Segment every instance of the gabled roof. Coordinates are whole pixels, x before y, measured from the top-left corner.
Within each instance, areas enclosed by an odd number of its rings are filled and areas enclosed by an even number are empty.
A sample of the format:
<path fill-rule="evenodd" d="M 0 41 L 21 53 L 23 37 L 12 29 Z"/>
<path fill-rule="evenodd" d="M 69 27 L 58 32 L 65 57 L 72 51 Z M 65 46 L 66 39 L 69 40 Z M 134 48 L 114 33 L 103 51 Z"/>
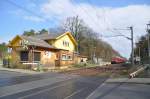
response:
<path fill-rule="evenodd" d="M 17 35 L 13 40 L 9 42 L 8 46 L 11 46 L 13 43 L 14 42 L 18 39 L 20 39 L 28 41 L 28 45 L 36 46 L 40 47 L 49 48 L 58 49 L 50 45 L 45 41 L 31 36 L 21 36 Z"/>
<path fill-rule="evenodd" d="M 46 42 L 45 41 L 34 37 L 28 36 L 21 36 L 21 38 L 28 41 L 30 43 L 27 45 L 32 45 L 41 47 L 50 48 L 55 48 L 56 50 L 56 48 L 50 45 Z"/>
<path fill-rule="evenodd" d="M 70 32 L 66 32 L 64 33 L 53 33 L 47 34 L 37 35 L 33 37 L 44 40 L 47 40 L 58 39 L 66 35 L 68 35 L 76 46 L 77 44 L 77 42 L 76 41 Z"/>
<path fill-rule="evenodd" d="M 72 36 L 70 32 L 65 32 L 67 33 L 61 33 L 57 34 L 59 33 L 55 34 L 56 33 L 49 34 L 45 34 L 33 36 L 21 36 L 17 35 L 12 41 L 10 41 L 9 45 L 11 45 L 14 41 L 15 43 L 16 39 L 21 38 L 19 39 L 27 40 L 29 44 L 27 45 L 31 45 L 47 48 L 49 48 L 58 49 L 52 46 L 46 42 L 47 40 L 56 39 L 56 40 L 66 35 L 68 35 L 71 39 L 74 44 L 77 45 L 77 43 L 73 36 Z"/>
<path fill-rule="evenodd" d="M 39 39 L 46 40 L 55 39 L 59 36 L 65 33 L 49 33 L 51 34 L 47 34 L 35 35 L 34 37 Z"/>

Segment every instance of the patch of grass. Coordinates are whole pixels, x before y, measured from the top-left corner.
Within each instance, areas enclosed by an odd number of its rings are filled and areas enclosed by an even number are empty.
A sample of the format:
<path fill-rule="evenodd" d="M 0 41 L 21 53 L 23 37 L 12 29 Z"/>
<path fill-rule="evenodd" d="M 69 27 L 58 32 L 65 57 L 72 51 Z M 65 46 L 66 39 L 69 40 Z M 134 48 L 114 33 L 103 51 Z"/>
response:
<path fill-rule="evenodd" d="M 86 67 L 86 64 L 74 64 L 73 67 L 77 68 L 81 68 Z"/>
<path fill-rule="evenodd" d="M 91 67 L 99 66 L 97 64 L 87 63 L 81 63 L 79 64 L 74 64 L 73 67 L 78 68 Z"/>

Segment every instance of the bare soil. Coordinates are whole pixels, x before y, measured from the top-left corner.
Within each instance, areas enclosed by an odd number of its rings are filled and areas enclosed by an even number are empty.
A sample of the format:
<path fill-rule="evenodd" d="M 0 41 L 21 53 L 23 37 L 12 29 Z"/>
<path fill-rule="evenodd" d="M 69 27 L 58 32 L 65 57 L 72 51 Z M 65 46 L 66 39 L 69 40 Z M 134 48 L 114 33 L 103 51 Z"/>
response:
<path fill-rule="evenodd" d="M 90 67 L 77 69 L 73 70 L 66 71 L 60 72 L 62 73 L 73 74 L 85 76 L 90 76 L 94 75 L 103 76 L 110 76 L 114 75 L 117 76 L 121 74 L 125 75 L 126 74 L 128 73 L 128 66 L 124 66 L 121 64 L 113 64 L 106 66 L 102 66 Z"/>

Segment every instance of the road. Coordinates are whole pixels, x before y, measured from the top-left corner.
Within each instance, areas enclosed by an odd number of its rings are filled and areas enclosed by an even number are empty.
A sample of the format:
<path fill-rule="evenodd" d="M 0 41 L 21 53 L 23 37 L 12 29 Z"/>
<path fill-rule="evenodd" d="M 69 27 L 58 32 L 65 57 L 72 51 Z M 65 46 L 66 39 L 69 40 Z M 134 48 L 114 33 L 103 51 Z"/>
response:
<path fill-rule="evenodd" d="M 0 71 L 0 99 L 149 99 L 150 95 L 150 85 L 138 84 L 117 83 L 104 83 L 106 82 L 104 81 L 108 79 L 107 77 L 87 76 L 81 76 L 69 74 L 52 73 L 52 72 L 31 75 L 13 72 L 4 71 Z"/>

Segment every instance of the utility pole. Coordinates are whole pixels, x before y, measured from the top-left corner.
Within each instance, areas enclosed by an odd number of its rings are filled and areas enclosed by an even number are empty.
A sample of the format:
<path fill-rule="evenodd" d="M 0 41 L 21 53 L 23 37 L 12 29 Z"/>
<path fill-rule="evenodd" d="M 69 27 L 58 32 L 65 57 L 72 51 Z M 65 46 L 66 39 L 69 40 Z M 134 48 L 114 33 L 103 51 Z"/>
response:
<path fill-rule="evenodd" d="M 78 27 L 79 23 L 78 14 L 75 18 L 75 32 L 77 43 L 77 54 L 79 54 L 79 34 Z"/>
<path fill-rule="evenodd" d="M 133 34 L 133 27 L 132 26 L 128 28 L 131 30 L 131 50 L 132 48 L 131 53 L 131 58 L 132 66 L 134 66 L 134 41 L 133 37 L 134 39 Z"/>
<path fill-rule="evenodd" d="M 141 63 L 141 54 L 140 53 L 141 49 L 139 44 L 139 51 L 138 49 L 139 57 L 139 66 Z"/>
<path fill-rule="evenodd" d="M 128 27 L 128 29 L 114 29 L 117 30 L 130 30 L 131 32 L 131 37 L 128 37 L 122 34 L 121 35 L 111 36 L 109 37 L 114 37 L 121 36 L 126 38 L 131 41 L 131 62 L 133 67 L 134 65 L 134 41 L 133 37 L 134 39 L 133 32 L 133 27 L 131 26 L 132 27 Z"/>
<path fill-rule="evenodd" d="M 150 65 L 150 41 L 149 38 L 150 40 L 149 35 L 150 37 L 149 28 L 150 24 L 147 24 L 147 28 L 148 38 L 148 62 Z"/>

